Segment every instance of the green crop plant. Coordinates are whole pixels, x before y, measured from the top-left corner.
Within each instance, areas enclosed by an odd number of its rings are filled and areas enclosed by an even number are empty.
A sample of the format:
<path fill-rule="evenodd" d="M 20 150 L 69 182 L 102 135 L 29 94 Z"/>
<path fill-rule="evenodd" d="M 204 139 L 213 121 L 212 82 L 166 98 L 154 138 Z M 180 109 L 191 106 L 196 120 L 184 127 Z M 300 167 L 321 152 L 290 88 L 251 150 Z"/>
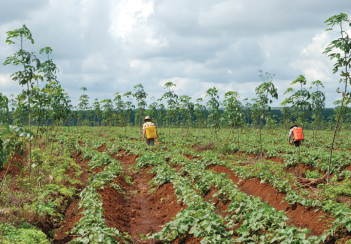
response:
<path fill-rule="evenodd" d="M 3 160 L 2 162 L 5 163 L 10 158 L 10 162 L 8 166 L 7 170 L 4 175 L 4 178 L 2 184 L 3 184 L 8 170 L 12 164 L 15 163 L 18 168 L 20 172 L 20 176 L 22 179 L 23 175 L 23 167 L 22 162 L 18 162 L 17 160 L 14 162 L 14 158 L 15 154 L 19 154 L 22 157 L 24 154 L 24 144 L 22 140 L 20 138 L 25 137 L 23 138 L 29 139 L 33 136 L 31 131 L 19 126 L 13 126 L 6 124 L 5 125 L 5 130 L 1 133 L 1 137 L 6 137 L 8 138 L 4 140 L 2 144 L 2 150 L 6 153 L 1 155 L 3 155 Z M 5 157 L 4 156 L 7 156 L 7 158 Z"/>
<path fill-rule="evenodd" d="M 7 97 L 0 92 L 0 124 L 7 123 L 9 123 L 10 118 L 9 113 L 9 107 L 8 105 L 9 101 Z"/>
<path fill-rule="evenodd" d="M 343 27 L 344 24 L 351 26 L 351 22 L 346 14 L 340 13 L 339 15 L 335 15 L 331 17 L 324 22 L 331 27 L 325 30 L 328 31 L 332 30 L 337 25 L 340 29 L 340 38 L 336 39 L 329 44 L 328 45 L 323 53 L 328 55 L 331 60 L 337 59 L 336 63 L 334 64 L 333 73 L 337 73 L 339 70 L 343 68 L 340 75 L 341 77 L 340 82 L 345 82 L 345 87 L 343 92 L 340 92 L 338 87 L 337 93 L 342 93 L 342 99 L 338 116 L 336 122 L 334 131 L 333 140 L 331 145 L 327 176 L 327 182 L 329 182 L 330 172 L 330 166 L 333 152 L 333 148 L 341 111 L 344 105 L 345 98 L 350 99 L 351 95 L 350 93 L 347 93 L 347 89 L 348 79 L 350 79 L 350 75 L 348 69 L 351 68 L 351 40 L 348 34 Z"/>
<path fill-rule="evenodd" d="M 306 170 L 308 171 L 305 171 L 306 178 L 309 179 L 317 179 L 321 177 L 322 177 L 318 170 L 313 170 L 315 171 Z"/>
<path fill-rule="evenodd" d="M 40 244 L 47 244 L 51 243 L 43 232 L 30 225 L 26 222 L 23 222 L 22 224 L 16 227 L 9 225 L 5 223 L 0 223 L 0 242 L 4 244 L 14 244 L 12 243 L 21 244 L 33 243 Z"/>

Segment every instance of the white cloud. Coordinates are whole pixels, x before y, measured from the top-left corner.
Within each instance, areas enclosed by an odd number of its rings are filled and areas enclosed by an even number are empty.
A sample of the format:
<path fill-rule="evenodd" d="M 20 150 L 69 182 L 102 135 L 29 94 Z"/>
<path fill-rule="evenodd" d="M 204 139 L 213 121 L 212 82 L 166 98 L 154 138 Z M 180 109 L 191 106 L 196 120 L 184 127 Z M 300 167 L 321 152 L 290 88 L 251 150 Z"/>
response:
<path fill-rule="evenodd" d="M 124 39 L 128 36 L 129 33 L 133 31 L 133 29 L 138 28 L 140 24 L 146 23 L 148 16 L 153 13 L 153 1 L 146 2 L 141 0 L 123 0 L 116 4 L 113 8 L 111 12 L 111 19 L 112 23 L 110 31 L 115 36 Z"/>
<path fill-rule="evenodd" d="M 309 81 L 320 79 L 326 86 L 328 107 L 335 99 L 335 91 L 339 76 L 332 74 L 333 61 L 329 61 L 328 57 L 321 53 L 326 45 L 340 34 L 333 32 L 324 32 L 326 19 L 340 11 L 339 6 L 345 6 L 343 12 L 351 12 L 351 7 L 346 0 L 325 1 L 311 0 L 297 0 L 290 2 L 278 0 L 256 1 L 232 0 L 164 0 L 160 1 L 148 0 L 85 0 L 64 2 L 56 0 L 45 1 L 39 0 L 28 5 L 26 0 L 4 1 L 0 10 L 0 56 L 4 62 L 5 57 L 18 50 L 18 46 L 5 44 L 6 31 L 21 27 L 24 22 L 32 32 L 36 45 L 25 44 L 25 50 L 38 52 L 41 47 L 50 46 L 54 50 L 52 58 L 59 68 L 58 79 L 71 96 L 71 100 L 76 103 L 82 86 L 87 87 L 89 96 L 93 99 L 111 98 L 115 92 L 125 92 L 133 90 L 134 85 L 142 82 L 148 95 L 158 98 L 165 92 L 161 83 L 170 79 L 177 83 L 176 92 L 180 95 L 185 94 L 195 98 L 205 96 L 207 88 L 215 87 L 219 88 L 222 98 L 227 90 L 238 91 L 242 99 L 255 97 L 254 90 L 260 83 L 258 70 L 263 70 L 276 75 L 274 83 L 278 87 L 279 100 L 272 105 L 277 107 L 283 98 L 282 94 L 292 81 L 300 74 L 304 74 Z M 19 93 L 23 88 L 10 79 L 8 75 L 20 69 L 11 65 L 0 68 L 0 86 L 3 93 Z M 37 55 L 43 60 L 44 55 Z"/>

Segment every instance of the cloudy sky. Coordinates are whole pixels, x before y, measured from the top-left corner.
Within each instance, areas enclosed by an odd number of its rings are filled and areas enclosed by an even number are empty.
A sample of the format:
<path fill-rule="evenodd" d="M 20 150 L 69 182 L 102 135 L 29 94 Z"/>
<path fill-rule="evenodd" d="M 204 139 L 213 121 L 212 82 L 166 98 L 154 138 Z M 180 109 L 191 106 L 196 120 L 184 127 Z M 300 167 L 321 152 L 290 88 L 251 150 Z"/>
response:
<path fill-rule="evenodd" d="M 255 97 L 254 88 L 260 84 L 259 70 L 275 74 L 274 83 L 278 89 L 279 99 L 272 104 L 277 107 L 285 98 L 284 92 L 299 74 L 305 75 L 309 83 L 317 79 L 325 83 L 326 107 L 332 107 L 335 100 L 340 99 L 340 95 L 335 92 L 338 85 L 339 76 L 332 73 L 333 62 L 322 52 L 328 43 L 340 35 L 336 32 L 324 32 L 327 27 L 324 21 L 334 15 L 342 12 L 351 15 L 351 6 L 349 0 L 322 1 L 318 0 L 296 0 L 292 1 L 272 0 L 109 0 L 1 0 L 0 5 L 0 62 L 4 62 L 6 57 L 19 49 L 18 45 L 9 45 L 5 43 L 7 31 L 19 28 L 25 23 L 32 33 L 36 44 L 24 43 L 24 49 L 36 52 L 47 45 L 53 48 L 53 60 L 59 67 L 58 79 L 69 94 L 73 103 L 77 103 L 81 87 L 87 87 L 91 102 L 96 98 L 100 99 L 113 98 L 114 93 L 132 91 L 135 84 L 143 84 L 148 95 L 148 102 L 153 97 L 160 98 L 165 91 L 162 85 L 170 80 L 176 84 L 175 92 L 179 95 L 189 95 L 194 99 L 206 96 L 206 90 L 212 87 L 218 87 L 221 97 L 229 90 L 238 91 L 241 99 Z M 20 67 L 0 66 L 0 92 L 7 95 L 19 93 L 23 88 L 10 79 L 10 75 Z M 37 54 L 44 62 L 45 56 Z"/>

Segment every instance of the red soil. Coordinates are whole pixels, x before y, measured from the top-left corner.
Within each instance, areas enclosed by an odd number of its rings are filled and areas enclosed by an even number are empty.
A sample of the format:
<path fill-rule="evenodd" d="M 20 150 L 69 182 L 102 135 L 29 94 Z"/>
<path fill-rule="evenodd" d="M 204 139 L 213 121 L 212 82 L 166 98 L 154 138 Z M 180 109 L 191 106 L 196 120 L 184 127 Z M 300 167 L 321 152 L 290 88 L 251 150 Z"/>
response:
<path fill-rule="evenodd" d="M 54 240 L 55 244 L 67 243 L 74 238 L 70 233 L 74 227 L 74 223 L 77 223 L 83 215 L 78 214 L 83 211 L 83 209 L 79 209 L 78 206 L 80 199 L 77 199 L 69 204 L 65 210 L 65 214 L 64 221 L 55 227 Z M 79 177 L 81 184 L 75 184 L 74 187 L 78 189 L 83 189 L 87 186 L 89 182 L 88 178 L 89 174 L 87 170 L 86 164 L 90 161 L 88 160 L 83 160 L 81 154 L 76 154 L 72 156 L 74 156 L 76 162 L 81 168 L 83 172 Z M 72 179 L 76 176 L 74 174 L 74 170 L 71 166 L 71 169 L 64 172 Z"/>
<path fill-rule="evenodd" d="M 336 219 L 330 217 L 322 211 L 315 212 L 315 208 L 307 208 L 297 203 L 292 205 L 286 202 L 282 202 L 286 194 L 278 192 L 278 190 L 267 183 L 261 184 L 259 179 L 243 179 L 237 176 L 229 169 L 225 167 L 221 166 L 212 166 L 208 169 L 212 169 L 217 172 L 222 173 L 228 174 L 230 179 L 235 183 L 237 183 L 241 180 L 243 181 L 238 185 L 242 191 L 249 195 L 253 195 L 261 198 L 261 202 L 266 202 L 275 208 L 279 211 L 285 211 L 290 220 L 288 224 L 298 227 L 311 229 L 311 235 L 322 235 L 325 230 L 329 229 L 328 225 Z"/>
<path fill-rule="evenodd" d="M 53 243 L 56 244 L 67 243 L 71 241 L 71 240 L 75 237 L 70 234 L 71 231 L 74 227 L 74 223 L 76 223 L 84 216 L 80 214 L 83 210 L 84 209 L 79 209 L 78 205 L 80 200 L 81 199 L 76 200 L 70 204 L 66 211 L 65 216 L 65 220 L 62 224 L 61 222 L 59 229 L 56 230 L 54 235 L 54 239 Z"/>
<path fill-rule="evenodd" d="M 101 152 L 105 150 L 106 146 L 105 144 L 103 145 L 98 148 L 97 149 L 98 152 Z"/>
<path fill-rule="evenodd" d="M 132 155 L 120 156 L 125 151 L 122 151 L 117 155 L 113 157 L 117 159 L 124 165 L 127 174 L 131 177 L 132 184 L 130 185 L 125 182 L 125 178 L 119 177 L 115 180 L 122 188 L 125 193 L 120 193 L 109 187 L 105 187 L 105 189 L 99 192 L 103 198 L 103 208 L 105 209 L 106 225 L 117 228 L 123 232 L 127 232 L 132 236 L 133 240 L 141 243 L 140 235 L 150 233 L 155 233 L 161 230 L 165 223 L 169 222 L 181 210 L 187 207 L 181 203 L 177 204 L 177 199 L 174 193 L 173 185 L 169 183 L 163 185 L 154 192 L 150 192 L 151 188 L 147 183 L 156 175 L 148 173 L 152 166 L 135 173 L 129 169 L 132 164 L 134 164 L 137 157 L 136 155 Z M 153 240 L 148 240 L 142 243 L 157 243 Z"/>
<path fill-rule="evenodd" d="M 24 157 L 23 157 L 18 153 L 14 155 L 12 164 L 11 162 L 12 161 L 8 160 L 8 163 L 4 164 L 4 167 L 0 169 L 0 181 L 1 183 L 3 179 L 9 165 L 10 165 L 9 169 L 8 170 L 7 175 L 10 175 L 12 179 L 16 179 L 18 178 L 20 174 L 20 170 L 19 169 L 16 165 L 16 162 L 19 162 L 23 168 L 24 165 L 23 160 Z M 11 165 L 9 164 L 11 163 Z"/>

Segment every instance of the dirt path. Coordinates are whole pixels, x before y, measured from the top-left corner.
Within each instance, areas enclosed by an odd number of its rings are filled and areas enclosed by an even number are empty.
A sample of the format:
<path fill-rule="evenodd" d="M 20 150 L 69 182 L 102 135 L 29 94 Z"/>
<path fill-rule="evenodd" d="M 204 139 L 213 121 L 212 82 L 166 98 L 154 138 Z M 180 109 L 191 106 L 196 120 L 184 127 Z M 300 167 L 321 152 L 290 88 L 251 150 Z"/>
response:
<path fill-rule="evenodd" d="M 126 232 L 131 236 L 131 240 L 136 243 L 157 243 L 153 240 L 142 241 L 142 237 L 149 233 L 155 233 L 161 230 L 165 223 L 169 222 L 180 210 L 186 207 L 183 203 L 178 204 L 174 191 L 173 185 L 169 183 L 163 185 L 153 191 L 148 183 L 155 175 L 148 172 L 153 168 L 151 167 L 137 171 L 130 168 L 136 161 L 137 155 L 123 155 L 123 149 L 119 154 L 111 157 L 120 161 L 124 167 L 124 177 L 119 176 L 114 181 L 121 186 L 124 193 L 119 192 L 108 186 L 104 190 L 98 191 L 102 196 L 106 222 L 107 226 L 117 228 L 122 232 Z M 129 178 L 129 184 L 125 181 Z"/>

